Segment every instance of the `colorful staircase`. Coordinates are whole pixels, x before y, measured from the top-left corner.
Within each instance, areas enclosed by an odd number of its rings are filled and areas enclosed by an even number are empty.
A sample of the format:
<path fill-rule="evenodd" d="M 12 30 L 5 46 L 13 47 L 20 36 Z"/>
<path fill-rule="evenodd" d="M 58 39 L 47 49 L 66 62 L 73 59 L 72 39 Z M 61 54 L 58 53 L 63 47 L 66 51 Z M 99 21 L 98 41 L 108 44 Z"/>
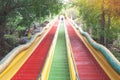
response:
<path fill-rule="evenodd" d="M 44 38 L 39 44 L 37 48 L 36 48 L 32 54 L 22 66 L 13 77 L 12 80 L 36 80 L 38 76 L 41 71 L 42 68 L 44 64 L 44 62 L 48 53 L 49 49 L 55 34 L 58 24 L 59 20 L 58 22 L 57 20 L 51 29 Z"/>
<path fill-rule="evenodd" d="M 74 58 L 78 73 L 78 74 L 80 78 L 80 80 L 110 80 L 103 70 L 91 54 L 90 52 L 83 42 L 75 31 L 75 30 L 68 21 L 66 21 L 66 25 L 68 32 L 68 36 L 69 34 L 70 41 L 72 48 Z"/>
<path fill-rule="evenodd" d="M 65 34 L 63 21 L 59 27 L 59 29 L 57 41 L 54 54 L 52 63 L 50 71 L 49 78 L 48 80 L 70 80 L 69 67 L 67 55 L 66 43 L 65 38 Z"/>
<path fill-rule="evenodd" d="M 34 47 L 29 48 L 20 52 L 13 60 L 9 66 L 0 74 L 0 80 L 37 80 L 35 79 L 42 80 L 85 80 L 110 80 L 110 78 L 111 74 L 109 73 L 110 76 L 108 78 L 108 73 L 106 74 L 107 71 L 106 68 L 103 70 L 103 65 L 101 69 L 101 67 L 98 62 L 99 62 L 90 50 L 90 48 L 85 45 L 90 43 L 85 43 L 83 40 L 84 36 L 80 35 L 77 31 L 77 29 L 73 27 L 69 21 L 70 20 L 65 20 L 61 21 L 60 24 L 59 28 L 58 26 L 59 20 L 57 20 L 42 39 L 40 38 L 41 40 L 39 44 L 37 42 L 38 42 L 39 38 L 33 46 Z M 26 60 L 24 61 L 22 61 L 23 59 L 21 58 L 26 58 Z M 111 71 L 115 72 L 114 71 L 112 68 L 108 68 L 112 70 Z M 37 44 L 39 45 L 36 48 L 34 45 L 38 45 Z M 106 61 L 108 67 L 109 67 L 107 60 Z M 118 80 L 117 79 L 113 79 L 111 76 L 112 80 Z M 30 49 L 35 48 L 35 50 L 33 50 Z M 101 55 L 99 56 L 103 57 L 105 56 Z M 62 21 L 65 21 L 65 25 L 64 26 L 64 22 Z M 119 74 L 118 77 L 119 78 L 120 78 Z M 98 52 L 100 51 L 95 50 Z M 101 59 L 100 57 L 99 61 Z M 105 60 L 104 57 L 103 60 Z M 21 61 L 23 62 L 22 64 Z M 20 65 L 19 67 L 17 66 Z M 57 32 L 57 36 L 56 35 Z M 21 55 L 22 53 L 22 57 Z"/>

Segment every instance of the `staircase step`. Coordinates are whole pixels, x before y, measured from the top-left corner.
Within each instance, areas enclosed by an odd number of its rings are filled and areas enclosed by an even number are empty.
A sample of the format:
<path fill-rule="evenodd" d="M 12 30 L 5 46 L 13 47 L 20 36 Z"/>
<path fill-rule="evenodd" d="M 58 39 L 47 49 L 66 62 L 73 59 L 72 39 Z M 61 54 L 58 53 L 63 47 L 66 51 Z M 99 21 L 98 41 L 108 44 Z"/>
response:
<path fill-rule="evenodd" d="M 69 67 L 67 53 L 66 43 L 65 38 L 64 26 L 62 24 L 59 29 L 57 41 L 56 45 L 53 59 L 50 72 L 49 77 L 49 79 L 47 80 L 70 80 Z"/>

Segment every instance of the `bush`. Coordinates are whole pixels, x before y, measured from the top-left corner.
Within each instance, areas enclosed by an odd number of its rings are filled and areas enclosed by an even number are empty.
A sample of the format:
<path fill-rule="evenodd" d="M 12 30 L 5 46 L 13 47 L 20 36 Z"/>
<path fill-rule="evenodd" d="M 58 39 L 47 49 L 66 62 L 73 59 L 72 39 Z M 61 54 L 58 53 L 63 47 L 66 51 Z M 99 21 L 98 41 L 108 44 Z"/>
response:
<path fill-rule="evenodd" d="M 4 35 L 4 38 L 5 42 L 8 42 L 6 43 L 13 47 L 17 45 L 18 41 L 15 35 L 11 35 L 8 34 Z"/>

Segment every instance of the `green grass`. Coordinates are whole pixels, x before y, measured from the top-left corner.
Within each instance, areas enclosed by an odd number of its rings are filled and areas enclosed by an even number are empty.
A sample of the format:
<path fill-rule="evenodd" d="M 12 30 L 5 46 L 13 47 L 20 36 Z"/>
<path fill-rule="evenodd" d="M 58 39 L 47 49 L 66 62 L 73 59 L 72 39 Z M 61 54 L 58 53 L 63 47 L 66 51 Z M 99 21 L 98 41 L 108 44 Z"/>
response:
<path fill-rule="evenodd" d="M 63 23 L 61 23 L 58 34 L 58 36 L 56 45 L 53 59 L 50 72 L 49 77 L 49 79 L 47 80 L 70 80 L 69 67 L 68 62 L 67 51 L 65 39 L 65 34 L 64 27 Z"/>

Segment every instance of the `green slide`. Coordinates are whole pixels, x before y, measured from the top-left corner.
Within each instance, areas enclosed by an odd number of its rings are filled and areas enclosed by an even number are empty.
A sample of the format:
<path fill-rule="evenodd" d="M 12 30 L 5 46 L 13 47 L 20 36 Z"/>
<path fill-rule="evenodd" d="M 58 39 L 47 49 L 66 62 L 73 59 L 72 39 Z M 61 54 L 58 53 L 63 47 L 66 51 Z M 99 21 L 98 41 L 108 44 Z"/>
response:
<path fill-rule="evenodd" d="M 57 41 L 54 54 L 52 63 L 50 71 L 48 80 L 70 80 L 69 66 L 68 62 L 67 51 L 65 37 L 64 25 L 62 21 L 60 24 L 62 24 L 58 27 L 61 27 L 59 29 Z"/>

